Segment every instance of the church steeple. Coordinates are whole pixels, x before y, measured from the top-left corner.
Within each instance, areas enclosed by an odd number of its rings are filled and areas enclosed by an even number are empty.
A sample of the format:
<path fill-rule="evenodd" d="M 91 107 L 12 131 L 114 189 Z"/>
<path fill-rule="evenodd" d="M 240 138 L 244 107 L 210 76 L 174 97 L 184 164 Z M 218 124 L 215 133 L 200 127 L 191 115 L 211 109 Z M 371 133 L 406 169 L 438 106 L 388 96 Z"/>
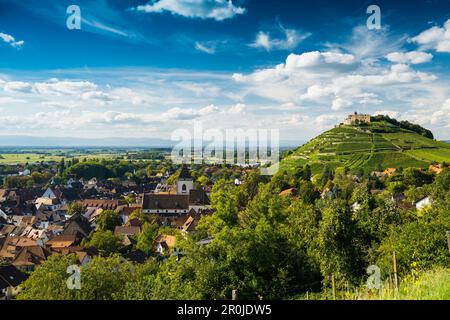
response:
<path fill-rule="evenodd" d="M 181 170 L 181 172 L 178 179 L 181 180 L 192 180 L 192 177 L 188 168 L 186 164 L 183 164 Z"/>
<path fill-rule="evenodd" d="M 182 195 L 189 195 L 190 191 L 194 189 L 194 184 L 193 179 L 188 168 L 186 164 L 183 164 L 181 170 L 179 177 L 178 177 L 176 185 L 177 185 L 177 194 Z"/>

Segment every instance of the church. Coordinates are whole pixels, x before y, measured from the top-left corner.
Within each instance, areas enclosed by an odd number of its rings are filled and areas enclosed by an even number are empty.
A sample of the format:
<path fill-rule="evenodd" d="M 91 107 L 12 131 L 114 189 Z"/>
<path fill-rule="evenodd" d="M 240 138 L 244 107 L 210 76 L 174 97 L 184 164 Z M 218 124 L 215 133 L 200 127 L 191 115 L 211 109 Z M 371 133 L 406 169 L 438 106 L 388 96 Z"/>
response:
<path fill-rule="evenodd" d="M 211 208 L 209 199 L 206 192 L 202 189 L 195 189 L 194 182 L 187 165 L 183 164 L 180 174 L 176 182 L 176 193 L 173 194 L 169 193 L 160 194 L 156 193 L 152 194 L 144 194 L 142 208 L 143 213 L 160 215 L 165 216 L 176 216 L 193 212 L 198 213 L 202 210 L 210 209 Z"/>

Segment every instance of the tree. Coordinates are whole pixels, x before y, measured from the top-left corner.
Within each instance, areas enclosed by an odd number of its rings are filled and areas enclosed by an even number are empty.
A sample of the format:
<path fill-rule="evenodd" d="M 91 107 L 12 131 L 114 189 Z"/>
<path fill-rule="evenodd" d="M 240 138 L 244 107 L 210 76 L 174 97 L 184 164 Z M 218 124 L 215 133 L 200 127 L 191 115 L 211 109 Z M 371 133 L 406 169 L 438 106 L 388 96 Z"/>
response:
<path fill-rule="evenodd" d="M 131 193 L 129 194 L 128 195 L 124 197 L 124 199 L 127 203 L 129 205 L 136 203 L 136 198 L 135 194 Z"/>
<path fill-rule="evenodd" d="M 67 273 L 67 268 L 71 265 L 76 264 L 77 259 L 75 254 L 74 254 L 64 256 L 58 255 L 51 255 L 47 260 L 43 262 L 41 266 L 35 270 L 25 282 L 21 285 L 22 289 L 17 298 L 19 300 L 69 300 L 73 299 L 74 290 L 69 290 L 67 286 L 67 279 L 71 275 Z"/>
<path fill-rule="evenodd" d="M 138 237 L 136 248 L 148 254 L 150 254 L 153 250 L 153 246 L 155 241 L 159 235 L 159 227 L 157 224 L 153 224 L 146 222 L 143 226 L 140 234 Z"/>
<path fill-rule="evenodd" d="M 200 176 L 197 180 L 197 182 L 198 182 L 200 186 L 205 187 L 209 181 L 208 177 L 207 177 L 204 175 Z"/>
<path fill-rule="evenodd" d="M 68 205 L 68 213 L 70 216 L 75 215 L 82 215 L 84 212 L 83 206 L 78 202 L 73 202 Z"/>
<path fill-rule="evenodd" d="M 75 175 L 79 178 L 90 179 L 95 177 L 101 179 L 106 179 L 114 177 L 114 173 L 110 169 L 103 165 L 97 162 L 92 162 L 84 161 L 86 162 L 78 163 L 73 165 L 67 169 L 67 174 L 71 174 Z"/>
<path fill-rule="evenodd" d="M 114 231 L 116 226 L 120 226 L 122 222 L 119 213 L 113 210 L 106 210 L 102 211 L 97 221 L 98 229 L 102 231 L 106 231 L 108 230 L 113 232 Z"/>
<path fill-rule="evenodd" d="M 355 222 L 352 218 L 352 214 L 344 201 L 337 199 L 328 201 L 322 204 L 322 219 L 319 225 L 317 237 L 317 253 L 320 258 L 320 269 L 325 279 L 325 283 L 329 284 L 329 276 L 334 274 L 337 281 L 343 282 L 346 280 L 356 284 L 361 276 L 364 274 L 364 254 L 358 237 L 360 233 Z"/>
<path fill-rule="evenodd" d="M 61 158 L 61 159 L 58 170 L 59 170 L 59 174 L 62 175 L 64 173 L 65 167 L 65 162 L 64 158 Z"/>
<path fill-rule="evenodd" d="M 91 235 L 90 240 L 83 239 L 82 246 L 87 247 L 94 247 L 99 250 L 101 256 L 109 256 L 115 253 L 118 253 L 122 246 L 122 240 L 120 237 L 116 236 L 109 230 L 106 231 L 98 230 Z"/>

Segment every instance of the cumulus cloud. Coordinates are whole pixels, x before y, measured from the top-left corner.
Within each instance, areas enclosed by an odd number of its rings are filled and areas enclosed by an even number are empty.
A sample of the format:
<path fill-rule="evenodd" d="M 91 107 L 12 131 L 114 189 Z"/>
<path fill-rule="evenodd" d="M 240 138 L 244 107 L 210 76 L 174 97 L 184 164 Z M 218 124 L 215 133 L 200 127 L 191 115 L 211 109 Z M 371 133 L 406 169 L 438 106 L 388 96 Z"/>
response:
<path fill-rule="evenodd" d="M 245 113 L 245 111 L 247 107 L 245 104 L 240 104 L 242 103 L 234 105 L 230 109 L 229 107 L 228 113 L 231 114 L 241 114 Z"/>
<path fill-rule="evenodd" d="M 337 98 L 333 100 L 331 109 L 334 110 L 339 110 L 350 107 L 354 104 L 350 101 L 346 100 L 339 97 L 337 97 Z"/>
<path fill-rule="evenodd" d="M 391 61 L 391 62 L 403 64 L 420 64 L 428 62 L 432 60 L 433 56 L 433 55 L 425 52 L 413 51 L 409 52 L 394 52 L 390 53 L 386 56 L 387 60 Z"/>
<path fill-rule="evenodd" d="M 256 70 L 248 74 L 234 74 L 233 78 L 235 82 L 240 84 L 245 88 L 247 95 L 254 95 L 277 102 L 281 105 L 307 105 L 311 108 L 326 108 L 333 111 L 341 111 L 351 107 L 359 110 L 381 105 L 388 99 L 407 100 L 410 94 L 419 90 L 423 90 L 425 84 L 432 82 L 437 79 L 434 75 L 414 70 L 409 64 L 380 65 L 376 67 L 361 65 L 353 55 L 339 52 L 326 52 L 313 51 L 300 54 L 290 54 L 284 63 L 269 68 Z M 409 58 L 424 58 L 410 55 Z"/>
<path fill-rule="evenodd" d="M 392 110 L 379 110 L 374 112 L 374 115 L 386 115 L 392 118 L 399 118 L 400 114 L 400 112 Z"/>
<path fill-rule="evenodd" d="M 23 40 L 17 41 L 16 40 L 14 37 L 8 34 L 2 33 L 0 31 L 0 40 L 10 45 L 15 48 L 20 48 L 24 45 L 24 41 Z"/>
<path fill-rule="evenodd" d="M 443 27 L 434 26 L 424 31 L 418 35 L 410 39 L 411 42 L 416 43 L 420 45 L 425 48 L 435 49 L 438 52 L 445 52 L 450 53 L 450 19 L 445 22 Z"/>
<path fill-rule="evenodd" d="M 81 94 L 81 99 L 84 100 L 93 100 L 97 101 L 101 104 L 104 104 L 112 101 L 117 99 L 117 97 L 115 97 L 107 93 L 100 91 L 89 91 Z"/>
<path fill-rule="evenodd" d="M 149 13 L 160 13 L 165 11 L 188 18 L 213 19 L 217 21 L 221 21 L 232 18 L 237 15 L 241 15 L 245 13 L 246 9 L 242 7 L 236 6 L 233 4 L 232 0 L 161 0 L 154 2 L 139 6 L 135 8 L 137 11 Z"/>

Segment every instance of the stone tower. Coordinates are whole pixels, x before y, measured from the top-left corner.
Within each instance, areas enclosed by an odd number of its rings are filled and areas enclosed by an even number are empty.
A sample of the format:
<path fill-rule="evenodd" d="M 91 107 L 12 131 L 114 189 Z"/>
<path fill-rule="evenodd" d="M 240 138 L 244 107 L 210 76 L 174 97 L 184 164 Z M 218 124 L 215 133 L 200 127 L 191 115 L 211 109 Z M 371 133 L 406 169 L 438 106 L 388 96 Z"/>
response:
<path fill-rule="evenodd" d="M 195 189 L 194 188 L 194 182 L 192 177 L 186 164 L 183 164 L 182 167 L 181 172 L 178 178 L 176 185 L 177 194 L 180 195 L 189 195 L 191 190 Z"/>

